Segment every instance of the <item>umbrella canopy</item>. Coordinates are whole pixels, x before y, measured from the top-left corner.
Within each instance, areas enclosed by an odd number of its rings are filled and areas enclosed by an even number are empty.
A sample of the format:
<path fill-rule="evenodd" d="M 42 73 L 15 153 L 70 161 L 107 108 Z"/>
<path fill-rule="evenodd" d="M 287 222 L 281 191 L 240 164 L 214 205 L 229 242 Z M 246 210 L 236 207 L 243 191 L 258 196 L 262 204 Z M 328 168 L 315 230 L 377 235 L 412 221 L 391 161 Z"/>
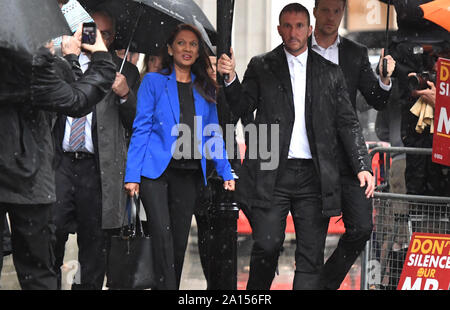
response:
<path fill-rule="evenodd" d="M 114 43 L 114 49 L 126 49 L 131 40 L 130 51 L 151 54 L 157 54 L 166 41 L 167 37 L 178 24 L 183 23 L 189 23 L 198 27 L 203 25 L 204 31 L 212 42 L 214 44 L 216 37 L 216 32 L 206 16 L 196 4 L 191 0 L 176 1 L 174 0 L 154 0 L 150 1 L 114 0 L 95 1 L 93 0 L 78 0 L 88 11 L 94 9 L 99 6 L 105 7 L 114 17 L 116 21 L 116 35 Z"/>
<path fill-rule="evenodd" d="M 436 1 L 429 2 L 425 4 L 420 5 L 420 6 L 424 13 L 424 18 L 442 27 L 448 31 L 450 31 L 450 0 L 434 0 Z"/>
<path fill-rule="evenodd" d="M 47 41 L 65 34 L 71 35 L 70 29 L 56 1 L 54 0 L 1 0 L 0 5 L 0 47 L 20 52 L 25 52 L 32 54 Z"/>
<path fill-rule="evenodd" d="M 192 0 L 133 0 L 135 1 L 144 3 L 149 6 L 165 14 L 182 23 L 186 23 L 188 24 L 195 25 L 195 20 L 202 24 L 205 29 L 210 35 L 215 33 L 215 29 L 199 6 Z"/>

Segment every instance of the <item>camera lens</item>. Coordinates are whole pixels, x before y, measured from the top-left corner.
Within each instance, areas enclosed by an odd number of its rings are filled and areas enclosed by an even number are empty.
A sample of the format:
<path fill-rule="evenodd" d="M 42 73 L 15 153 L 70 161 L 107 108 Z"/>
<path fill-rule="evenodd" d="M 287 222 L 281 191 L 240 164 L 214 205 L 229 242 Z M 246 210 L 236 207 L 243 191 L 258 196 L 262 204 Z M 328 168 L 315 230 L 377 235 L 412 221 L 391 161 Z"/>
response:
<path fill-rule="evenodd" d="M 408 78 L 408 84 L 409 88 L 411 91 L 419 89 L 420 81 L 419 77 L 415 76 L 411 76 L 409 77 Z"/>

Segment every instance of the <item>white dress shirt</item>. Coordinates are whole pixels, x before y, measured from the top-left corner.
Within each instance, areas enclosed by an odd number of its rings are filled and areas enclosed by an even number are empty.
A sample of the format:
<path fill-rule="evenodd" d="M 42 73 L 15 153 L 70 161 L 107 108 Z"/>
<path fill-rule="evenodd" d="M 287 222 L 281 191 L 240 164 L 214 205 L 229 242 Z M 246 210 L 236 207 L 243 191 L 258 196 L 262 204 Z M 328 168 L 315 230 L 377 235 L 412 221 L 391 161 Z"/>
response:
<path fill-rule="evenodd" d="M 311 159 L 312 157 L 306 129 L 305 116 L 306 72 L 308 53 L 308 48 L 306 51 L 296 57 L 284 50 L 286 55 L 289 68 L 293 94 L 295 115 L 295 116 L 288 156 L 289 159 Z"/>
<path fill-rule="evenodd" d="M 333 44 L 327 48 L 320 47 L 315 38 L 314 32 L 312 33 L 311 42 L 311 48 L 316 52 L 326 59 L 338 65 L 339 65 L 339 51 L 340 37 L 338 34 L 337 38 Z M 388 91 L 390 90 L 392 86 L 392 82 L 390 81 L 389 85 L 386 85 L 382 82 L 380 77 L 378 77 L 379 83 L 380 86 L 383 90 Z"/>
<path fill-rule="evenodd" d="M 85 127 L 85 145 L 83 151 L 90 153 L 94 153 L 94 148 L 92 138 L 92 132 L 91 128 L 92 122 L 92 117 L 93 113 L 91 111 L 87 116 Z M 66 121 L 65 128 L 65 132 L 62 146 L 64 151 L 71 151 L 69 145 L 71 129 L 71 126 L 73 118 L 68 116 Z M 81 53 L 79 57 L 79 61 L 83 74 L 87 70 L 89 66 L 90 60 L 86 54 Z"/>

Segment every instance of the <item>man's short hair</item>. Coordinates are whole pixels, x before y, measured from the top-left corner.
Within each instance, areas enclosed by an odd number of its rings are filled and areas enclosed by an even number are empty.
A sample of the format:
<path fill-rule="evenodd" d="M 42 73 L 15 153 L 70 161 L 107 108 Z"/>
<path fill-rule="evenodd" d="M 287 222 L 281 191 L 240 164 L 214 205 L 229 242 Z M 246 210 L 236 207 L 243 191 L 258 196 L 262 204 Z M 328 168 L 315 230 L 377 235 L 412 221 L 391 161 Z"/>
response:
<path fill-rule="evenodd" d="M 320 0 L 315 0 L 315 7 L 317 8 L 319 4 Z M 340 0 L 343 2 L 345 8 L 347 0 Z"/>
<path fill-rule="evenodd" d="M 291 3 L 287 5 L 281 10 L 281 11 L 279 15 L 279 21 L 281 25 L 281 18 L 283 14 L 288 13 L 302 13 L 306 14 L 308 23 L 308 27 L 310 24 L 310 15 L 308 9 L 302 5 L 298 3 Z"/>
<path fill-rule="evenodd" d="M 64 5 L 68 3 L 70 1 L 68 0 L 57 0 L 58 4 L 60 4 Z"/>

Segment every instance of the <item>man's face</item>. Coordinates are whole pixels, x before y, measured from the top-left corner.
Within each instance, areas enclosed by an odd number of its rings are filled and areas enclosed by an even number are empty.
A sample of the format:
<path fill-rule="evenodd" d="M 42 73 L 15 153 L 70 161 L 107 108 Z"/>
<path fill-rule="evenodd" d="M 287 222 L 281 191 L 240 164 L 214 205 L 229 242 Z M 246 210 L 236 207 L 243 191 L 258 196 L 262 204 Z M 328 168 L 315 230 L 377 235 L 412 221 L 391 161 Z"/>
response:
<path fill-rule="evenodd" d="M 286 12 L 281 16 L 280 20 L 280 24 L 278 27 L 278 31 L 283 41 L 285 47 L 288 52 L 295 56 L 297 56 L 304 52 L 307 48 L 307 38 L 311 35 L 312 31 L 312 26 L 308 24 L 308 19 L 306 14 L 302 12 Z"/>
<path fill-rule="evenodd" d="M 313 13 L 316 19 L 315 25 L 315 29 L 323 35 L 327 35 L 328 36 L 337 34 L 344 12 L 344 2 L 341 0 L 320 0 L 318 6 L 314 8 Z"/>
<path fill-rule="evenodd" d="M 115 30 L 113 29 L 113 25 L 111 19 L 106 16 L 102 14 L 94 13 L 92 16 L 97 26 L 97 28 L 100 32 L 102 36 L 103 41 L 107 48 L 109 48 L 111 44 L 112 44 L 114 40 Z"/>
<path fill-rule="evenodd" d="M 215 81 L 216 81 L 217 73 L 216 74 L 217 62 L 217 57 L 215 56 L 209 56 L 209 57 L 211 64 L 212 67 L 210 68 L 209 66 L 207 69 L 209 76 Z"/>

